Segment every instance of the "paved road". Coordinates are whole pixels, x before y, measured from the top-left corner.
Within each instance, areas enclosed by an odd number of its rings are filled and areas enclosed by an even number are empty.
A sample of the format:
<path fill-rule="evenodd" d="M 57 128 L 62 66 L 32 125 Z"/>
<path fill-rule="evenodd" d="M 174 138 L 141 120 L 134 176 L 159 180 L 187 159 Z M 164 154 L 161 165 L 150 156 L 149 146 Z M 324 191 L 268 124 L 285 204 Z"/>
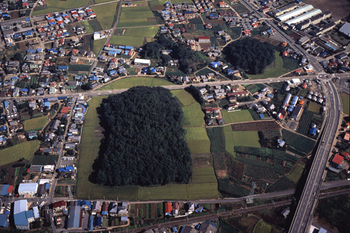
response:
<path fill-rule="evenodd" d="M 310 222 L 312 218 L 312 215 L 317 203 L 319 191 L 322 185 L 322 178 L 327 161 L 332 148 L 339 122 L 340 114 L 342 110 L 341 102 L 333 81 L 328 83 L 330 84 L 326 87 L 327 105 L 328 109 L 326 119 L 326 123 L 319 142 L 319 146 L 317 150 L 305 184 L 299 201 L 298 202 L 295 214 L 288 232 L 291 233 L 300 233 L 308 231 Z"/>

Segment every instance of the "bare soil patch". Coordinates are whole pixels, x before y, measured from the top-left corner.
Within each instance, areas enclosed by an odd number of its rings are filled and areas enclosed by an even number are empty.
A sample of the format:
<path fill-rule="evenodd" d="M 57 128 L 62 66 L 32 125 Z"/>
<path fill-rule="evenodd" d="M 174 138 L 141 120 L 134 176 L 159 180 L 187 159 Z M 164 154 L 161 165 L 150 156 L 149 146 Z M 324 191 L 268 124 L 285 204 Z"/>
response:
<path fill-rule="evenodd" d="M 147 18 L 147 21 L 155 21 L 155 19 L 153 18 Z"/>
<path fill-rule="evenodd" d="M 350 3 L 349 1 L 339 0 L 335 0 L 330 3 L 329 1 L 325 0 L 307 0 L 303 1 L 305 2 L 312 5 L 316 8 L 318 8 L 322 10 L 323 12 L 327 11 L 331 11 L 332 12 L 334 17 L 336 17 L 343 18 L 348 16 L 350 11 Z"/>
<path fill-rule="evenodd" d="M 210 167 L 212 163 L 212 159 L 210 154 L 194 154 L 192 155 L 191 155 L 194 168 L 195 167 Z"/>
<path fill-rule="evenodd" d="M 28 46 L 26 46 L 26 42 L 25 41 L 21 41 L 23 42 L 20 42 L 17 44 L 19 48 L 19 50 L 24 51 L 26 51 L 28 48 Z"/>
<path fill-rule="evenodd" d="M 281 41 L 275 40 L 274 39 L 263 36 L 258 35 L 254 37 L 256 39 L 262 42 L 267 42 L 275 46 L 279 46 L 281 43 Z"/>
<path fill-rule="evenodd" d="M 104 133 L 103 135 L 104 130 L 103 127 L 99 126 L 96 126 L 94 129 L 94 137 L 97 138 L 104 137 Z"/>
<path fill-rule="evenodd" d="M 161 10 L 165 9 L 164 8 L 164 6 L 162 5 L 154 5 L 156 6 L 152 6 L 151 9 L 156 11 Z"/>
<path fill-rule="evenodd" d="M 268 131 L 268 130 L 272 131 L 276 131 L 280 129 L 280 126 L 274 121 L 258 121 L 254 122 L 249 122 L 245 123 L 231 124 L 232 131 Z"/>
<path fill-rule="evenodd" d="M 227 170 L 216 170 L 216 174 L 218 179 L 221 179 L 226 177 L 227 175 Z"/>

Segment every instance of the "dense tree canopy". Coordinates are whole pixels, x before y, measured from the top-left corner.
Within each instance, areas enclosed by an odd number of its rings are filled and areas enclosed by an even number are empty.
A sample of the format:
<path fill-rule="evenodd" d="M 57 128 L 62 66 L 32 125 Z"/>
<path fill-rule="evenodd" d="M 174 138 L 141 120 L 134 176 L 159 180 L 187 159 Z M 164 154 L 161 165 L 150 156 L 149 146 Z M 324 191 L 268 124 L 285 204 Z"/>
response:
<path fill-rule="evenodd" d="M 235 41 L 230 44 L 224 48 L 223 52 L 226 56 L 226 60 L 230 62 L 234 67 L 243 69 L 246 72 L 250 74 L 256 74 L 263 73 L 264 69 L 275 60 L 274 49 L 273 51 L 273 46 L 267 43 L 263 43 L 255 39 L 249 38 L 244 39 Z"/>
<path fill-rule="evenodd" d="M 185 132 L 182 127 L 183 119 L 183 113 L 181 108 L 169 90 L 159 87 L 133 87 L 127 91 L 117 95 L 111 95 L 106 99 L 104 99 L 101 105 L 98 109 L 100 116 L 101 124 L 105 130 L 105 138 L 101 145 L 99 158 L 95 161 L 94 166 L 95 172 L 91 174 L 90 180 L 97 183 L 114 186 L 127 185 L 140 185 L 165 184 L 173 182 L 188 183 L 192 174 L 192 164 L 190 151 L 184 138 Z"/>

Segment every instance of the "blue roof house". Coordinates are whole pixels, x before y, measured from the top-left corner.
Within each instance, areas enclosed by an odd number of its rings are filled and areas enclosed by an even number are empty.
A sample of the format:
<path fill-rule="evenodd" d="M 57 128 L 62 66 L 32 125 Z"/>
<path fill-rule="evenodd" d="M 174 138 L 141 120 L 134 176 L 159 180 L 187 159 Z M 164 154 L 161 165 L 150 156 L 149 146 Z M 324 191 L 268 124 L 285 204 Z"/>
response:
<path fill-rule="evenodd" d="M 0 214 L 0 227 L 7 228 L 9 224 L 9 222 L 8 215 L 4 214 Z"/>
<path fill-rule="evenodd" d="M 14 222 L 17 229 L 24 230 L 29 230 L 29 223 L 26 216 L 26 212 L 25 211 L 15 214 L 14 215 Z"/>
<path fill-rule="evenodd" d="M 94 215 L 91 215 L 89 218 L 89 223 L 88 228 L 89 230 L 93 230 L 94 220 Z"/>
<path fill-rule="evenodd" d="M 78 229 L 80 226 L 80 220 L 81 208 L 78 206 L 70 206 L 68 212 L 67 229 Z"/>

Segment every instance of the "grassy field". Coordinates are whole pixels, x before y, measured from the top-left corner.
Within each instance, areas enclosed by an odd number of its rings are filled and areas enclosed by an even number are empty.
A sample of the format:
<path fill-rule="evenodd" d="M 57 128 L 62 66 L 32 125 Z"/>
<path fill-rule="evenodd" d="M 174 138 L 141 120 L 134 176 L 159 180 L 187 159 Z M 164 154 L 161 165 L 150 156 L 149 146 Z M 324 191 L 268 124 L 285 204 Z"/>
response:
<path fill-rule="evenodd" d="M 168 0 L 151 0 L 153 1 L 149 1 L 150 6 L 164 5 L 167 1 Z"/>
<path fill-rule="evenodd" d="M 350 115 L 350 96 L 344 93 L 342 93 L 341 96 L 343 107 L 343 112 L 348 115 Z"/>
<path fill-rule="evenodd" d="M 107 39 L 101 39 L 99 40 L 93 40 L 93 52 L 97 55 L 99 51 L 102 47 L 104 44 L 106 40 Z"/>
<path fill-rule="evenodd" d="M 95 4 L 97 4 L 107 2 L 114 1 L 112 0 L 94 0 Z"/>
<path fill-rule="evenodd" d="M 0 166 L 16 161 L 22 158 L 27 159 L 25 160 L 30 160 L 34 154 L 34 153 L 40 144 L 40 141 L 36 140 L 32 140 L 34 141 L 29 141 L 7 148 L 0 150 L 0 158 L 1 158 L 0 162 Z"/>
<path fill-rule="evenodd" d="M 289 179 L 293 182 L 296 183 L 298 182 L 304 170 L 305 165 L 303 165 L 299 163 L 297 165 L 292 172 L 293 173 L 291 173 L 286 177 Z"/>
<path fill-rule="evenodd" d="M 248 110 L 244 110 L 232 112 L 228 112 L 227 110 L 222 110 L 221 112 L 223 116 L 224 121 L 226 124 L 230 123 L 245 122 L 250 121 L 254 121 L 254 120 L 251 115 L 249 111 Z"/>
<path fill-rule="evenodd" d="M 118 27 L 142 26 L 151 25 L 155 25 L 156 21 L 152 12 L 148 6 L 139 6 L 135 7 L 126 7 L 122 8 L 122 9 L 118 24 Z"/>
<path fill-rule="evenodd" d="M 170 92 L 174 93 L 173 94 L 178 100 L 182 106 L 182 109 L 184 113 L 184 119 L 183 126 L 186 127 L 196 127 L 203 126 L 204 124 L 204 114 L 199 103 L 197 103 L 195 99 L 189 93 L 184 90 L 175 90 Z"/>
<path fill-rule="evenodd" d="M 307 110 L 314 112 L 314 113 L 318 113 L 318 114 L 320 113 L 321 105 L 315 102 L 311 102 L 310 100 Z"/>
<path fill-rule="evenodd" d="M 295 133 L 288 130 L 282 129 L 282 134 L 285 141 L 287 145 L 294 148 L 299 151 L 307 154 L 308 153 L 311 151 L 315 144 L 315 141 L 304 136 L 301 136 Z"/>
<path fill-rule="evenodd" d="M 247 74 L 248 77 L 252 79 L 268 78 L 272 78 L 280 76 L 292 70 L 284 67 L 284 62 L 278 51 L 275 51 L 275 60 L 273 63 L 266 67 L 266 68 L 262 74 L 253 75 Z"/>
<path fill-rule="evenodd" d="M 255 226 L 252 233 L 270 233 L 272 229 L 272 228 L 269 224 L 265 223 L 261 218 Z"/>
<path fill-rule="evenodd" d="M 102 31 L 103 29 L 100 23 L 97 19 L 92 19 L 94 20 L 89 20 L 88 22 L 94 32 L 98 31 Z"/>
<path fill-rule="evenodd" d="M 48 116 L 42 116 L 44 117 L 40 117 L 24 121 L 24 129 L 25 131 L 40 130 L 43 128 L 48 121 Z"/>
<path fill-rule="evenodd" d="M 112 26 L 116 12 L 116 9 L 118 5 L 118 3 L 111 3 L 109 4 L 102 5 L 96 6 L 91 8 L 96 15 L 99 22 L 103 30 L 110 29 Z"/>
<path fill-rule="evenodd" d="M 39 7 L 35 8 L 32 15 L 34 16 L 37 15 L 55 12 L 56 11 L 71 10 L 69 9 L 85 6 L 88 4 L 89 0 L 72 0 L 64 1 L 50 0 L 46 0 L 47 6 L 46 8 Z"/>
<path fill-rule="evenodd" d="M 235 156 L 235 152 L 234 147 L 239 146 L 260 147 L 258 132 L 256 131 L 232 131 L 232 129 L 230 125 L 224 127 L 225 141 L 225 145 L 226 151 Z"/>
<path fill-rule="evenodd" d="M 210 141 L 207 135 L 206 130 L 205 128 L 193 127 L 187 127 L 189 128 L 185 128 L 186 132 L 186 140 L 192 154 L 210 153 Z"/>
<path fill-rule="evenodd" d="M 92 27 L 91 26 L 88 21 L 82 21 L 82 24 L 85 28 L 88 34 L 89 33 L 94 33 L 94 31 Z"/>
<path fill-rule="evenodd" d="M 117 187 L 100 186 L 89 182 L 88 178 L 92 171 L 92 165 L 98 154 L 101 138 L 95 137 L 94 133 L 98 130 L 94 127 L 98 126 L 99 119 L 96 110 L 104 97 L 94 97 L 89 103 L 89 110 L 86 114 L 82 136 L 82 140 L 80 148 L 81 152 L 81 157 L 78 164 L 77 193 L 77 198 L 107 198 L 116 199 L 117 197 L 121 200 L 154 200 L 177 199 L 181 199 L 186 200 L 191 199 L 218 198 L 219 194 L 217 190 L 217 184 L 215 175 L 212 167 L 202 168 L 193 168 L 193 180 L 188 184 L 171 184 L 162 186 L 148 187 L 131 186 Z M 195 132 L 191 130 L 190 134 L 187 135 L 191 138 L 195 137 Z M 208 141 L 209 146 L 209 138 Z"/>
<path fill-rule="evenodd" d="M 149 27 L 129 28 L 125 29 L 124 33 L 122 36 L 121 34 L 113 35 L 111 39 L 111 43 L 113 44 L 128 45 L 136 47 L 139 47 L 143 45 L 144 41 L 152 41 L 154 37 L 157 33 L 158 31 L 158 27 L 156 26 L 149 26 Z"/>
<path fill-rule="evenodd" d="M 156 78 L 142 77 L 134 77 L 130 78 L 124 78 L 111 83 L 105 86 L 98 90 L 104 90 L 123 89 L 130 88 L 134 86 L 161 86 L 172 85 L 174 84 L 163 79 Z"/>

